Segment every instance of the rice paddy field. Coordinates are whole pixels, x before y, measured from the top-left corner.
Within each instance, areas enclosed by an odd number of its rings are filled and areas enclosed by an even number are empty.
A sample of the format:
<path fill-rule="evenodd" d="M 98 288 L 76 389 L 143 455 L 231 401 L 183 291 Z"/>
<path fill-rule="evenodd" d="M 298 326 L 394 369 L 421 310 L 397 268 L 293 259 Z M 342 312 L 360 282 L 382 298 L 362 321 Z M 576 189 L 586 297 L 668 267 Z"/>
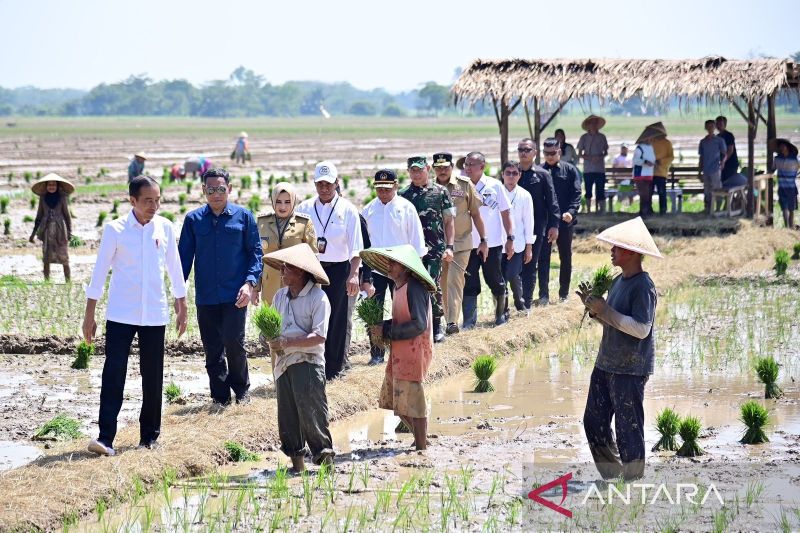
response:
<path fill-rule="evenodd" d="M 168 332 L 163 425 L 160 450 L 135 450 L 141 386 L 136 345 L 130 361 L 116 457 L 98 459 L 84 451 L 89 438 L 95 436 L 103 351 L 101 339 L 85 370 L 73 369 L 85 297 L 103 222 L 127 214 L 125 172 L 130 155 L 139 149 L 151 154 L 146 167 L 153 175 L 191 155 L 202 154 L 229 166 L 235 177 L 233 199 L 260 212 L 267 208 L 270 186 L 282 178 L 295 182 L 303 197 L 314 190 L 309 175 L 317 159 L 332 158 L 347 177 L 344 194 L 360 207 L 371 195 L 367 180 L 379 167 L 403 168 L 407 156 L 447 149 L 457 154 L 483 149 L 495 167 L 499 159 L 496 126 L 491 119 L 309 119 L 208 120 L 119 118 L 115 119 L 18 119 L 14 127 L 0 128 L 0 197 L 5 197 L 11 235 L 0 236 L 0 509 L 0 530 L 125 531 L 525 531 L 537 530 L 792 531 L 800 529 L 800 342 L 800 260 L 788 258 L 784 274 L 776 273 L 776 249 L 792 253 L 800 233 L 780 226 L 764 228 L 745 220 L 709 219 L 697 213 L 701 198 L 686 200 L 683 213 L 647 220 L 665 259 L 645 263 L 660 293 L 656 327 L 657 366 L 645 389 L 647 469 L 640 483 L 600 483 L 583 432 L 583 409 L 602 329 L 591 320 L 581 325 L 582 307 L 577 297 L 514 317 L 506 327 L 490 328 L 491 300 L 484 289 L 479 328 L 437 345 L 426 389 L 430 406 L 428 451 L 416 453 L 393 413 L 375 408 L 384 368 L 370 367 L 364 327 L 356 320 L 350 354 L 351 372 L 327 385 L 337 457 L 331 470 L 312 466 L 302 477 L 289 474 L 289 460 L 279 452 L 275 395 L 269 360 L 259 350 L 253 325 L 248 322 L 247 337 L 253 400 L 249 405 L 214 408 L 210 402 L 191 289 L 188 335 L 180 339 Z M 71 203 L 78 242 L 70 249 L 73 281 L 66 284 L 57 264 L 51 282 L 41 281 L 41 247 L 27 243 L 35 213 L 28 183 L 53 170 L 77 184 Z M 608 250 L 593 235 L 637 210 L 636 202 L 611 215 L 580 214 L 572 280 L 573 287 L 609 261 Z M 693 444 L 705 454 L 684 458 L 669 450 L 649 451 L 662 437 L 655 418 L 667 408 L 699 422 Z M 678 152 L 691 165 L 705 113 L 662 116 Z M 197 181 L 164 184 L 162 212 L 173 214 L 177 224 L 203 201 Z M 651 118 L 611 117 L 605 131 L 612 146 L 634 139 Z M 758 426 L 769 441 L 758 444 L 740 443 L 748 429 L 741 407 L 750 400 L 765 409 L 767 419 Z M 227 157 L 239 130 L 249 132 L 254 160 L 246 167 L 232 167 Z M 781 397 L 768 399 L 756 368 L 773 359 Z M 473 360 L 492 355 L 496 367 L 477 393 Z M 556 120 L 573 144 L 578 140 L 580 117 L 567 115 Z M 798 116 L 778 116 L 779 135 L 797 139 Z M 744 133 L 731 112 L 727 112 L 743 158 Z M 557 253 L 551 257 L 551 294 L 556 294 L 559 263 Z M 523 118 L 512 124 L 512 139 L 527 135 Z M 764 160 L 764 140 L 757 144 L 757 160 Z M 105 303 L 100 301 L 97 316 L 101 325 Z"/>

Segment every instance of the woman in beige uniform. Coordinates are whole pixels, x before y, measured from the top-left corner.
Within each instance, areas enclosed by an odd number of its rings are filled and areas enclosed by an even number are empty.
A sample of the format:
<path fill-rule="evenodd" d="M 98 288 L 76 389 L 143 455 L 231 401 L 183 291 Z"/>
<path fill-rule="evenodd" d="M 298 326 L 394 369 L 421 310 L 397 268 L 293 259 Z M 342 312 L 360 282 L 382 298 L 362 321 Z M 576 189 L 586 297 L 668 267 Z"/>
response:
<path fill-rule="evenodd" d="M 307 243 L 317 254 L 317 240 L 312 221 L 307 215 L 295 212 L 298 199 L 293 186 L 286 182 L 280 182 L 273 188 L 271 198 L 273 206 L 273 212 L 258 217 L 257 221 L 258 229 L 264 255 L 302 243 Z M 253 304 L 258 304 L 260 299 L 268 304 L 272 303 L 273 297 L 282 284 L 280 271 L 273 268 L 265 261 L 261 278 L 256 288 L 256 295 Z"/>

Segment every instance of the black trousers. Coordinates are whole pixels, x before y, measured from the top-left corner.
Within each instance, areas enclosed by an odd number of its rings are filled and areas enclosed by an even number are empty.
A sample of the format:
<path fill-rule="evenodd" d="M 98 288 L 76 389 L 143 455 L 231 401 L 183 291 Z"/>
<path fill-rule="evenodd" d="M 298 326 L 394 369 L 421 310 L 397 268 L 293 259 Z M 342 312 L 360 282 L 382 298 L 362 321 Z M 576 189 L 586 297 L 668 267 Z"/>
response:
<path fill-rule="evenodd" d="M 537 235 L 532 248 L 532 259 L 528 264 L 523 264 L 521 273 L 522 285 L 522 296 L 524 304 L 528 309 L 532 306 L 533 294 L 535 287 L 539 261 L 546 238 L 546 234 Z M 548 269 L 549 267 L 549 257 L 548 259 Z"/>
<path fill-rule="evenodd" d="M 281 441 L 281 451 L 289 457 L 301 457 L 305 455 L 307 443 L 315 463 L 319 464 L 320 455 L 324 452 L 332 454 L 332 439 L 329 429 L 329 415 L 325 387 L 325 370 L 320 366 L 305 362 L 290 365 L 276 382 L 279 436 Z"/>
<path fill-rule="evenodd" d="M 497 246 L 488 248 L 488 256 L 485 262 L 482 261 L 482 257 L 477 254 L 477 248 L 471 251 L 469 260 L 466 271 L 469 275 L 465 277 L 464 296 L 478 296 L 481 292 L 481 284 L 478 276 L 479 270 L 483 270 L 483 276 L 486 283 L 494 296 L 499 297 L 505 295 L 505 283 L 502 272 L 501 258 L 503 246 Z"/>
<path fill-rule="evenodd" d="M 325 375 L 327 380 L 332 380 L 340 374 L 343 368 L 345 358 L 348 312 L 348 298 L 346 290 L 346 285 L 350 270 L 350 261 L 333 263 L 323 263 L 323 267 L 330 281 L 329 285 L 321 287 L 330 301 L 331 311 L 328 329 L 328 334 L 325 344 Z"/>
<path fill-rule="evenodd" d="M 117 420 L 122 404 L 129 354 L 134 335 L 138 335 L 140 355 L 140 372 L 142 380 L 142 405 L 139 418 L 140 428 L 140 444 L 147 444 L 156 441 L 160 433 L 162 401 L 164 343 L 166 326 L 139 326 L 110 321 L 106 321 L 105 349 L 106 353 L 102 375 L 99 417 L 99 441 L 108 446 L 112 447 L 117 430 Z"/>
<path fill-rule="evenodd" d="M 654 176 L 652 183 L 651 190 L 651 195 L 655 192 L 657 192 L 659 199 L 659 213 L 664 215 L 667 211 L 667 196 L 666 192 L 667 188 L 667 182 L 666 177 Z"/>
<path fill-rule="evenodd" d="M 597 468 L 604 479 L 616 478 L 621 476 L 628 480 L 638 479 L 643 475 L 645 463 L 644 421 L 643 401 L 644 397 L 644 389 L 649 377 L 611 373 L 595 368 L 591 376 L 583 423 L 589 446 Z M 616 438 L 611 426 L 612 416 L 615 422 Z"/>
<path fill-rule="evenodd" d="M 382 304 L 385 302 L 387 288 L 393 296 L 394 293 L 395 285 L 392 280 L 381 275 L 373 273 L 372 282 L 375 289 L 375 293 L 373 297 Z M 385 350 L 373 345 L 370 337 L 370 352 L 372 358 L 383 358 L 385 354 Z"/>
<path fill-rule="evenodd" d="M 245 396 L 250 386 L 247 360 L 244 342 L 247 307 L 237 308 L 234 303 L 211 305 L 197 305 L 197 314 L 199 329 L 206 356 L 206 368 L 209 378 L 211 398 L 216 402 L 227 403 L 231 400 L 231 389 L 238 400 Z"/>
<path fill-rule="evenodd" d="M 559 297 L 563 298 L 567 297 L 569 293 L 572 269 L 572 243 L 574 232 L 574 226 L 561 222 L 559 225 L 559 233 L 556 243 L 558 251 L 560 267 L 559 276 Z M 552 244 L 544 241 L 538 264 L 539 284 L 539 292 L 540 298 L 549 298 L 549 285 L 550 263 L 552 248 Z"/>

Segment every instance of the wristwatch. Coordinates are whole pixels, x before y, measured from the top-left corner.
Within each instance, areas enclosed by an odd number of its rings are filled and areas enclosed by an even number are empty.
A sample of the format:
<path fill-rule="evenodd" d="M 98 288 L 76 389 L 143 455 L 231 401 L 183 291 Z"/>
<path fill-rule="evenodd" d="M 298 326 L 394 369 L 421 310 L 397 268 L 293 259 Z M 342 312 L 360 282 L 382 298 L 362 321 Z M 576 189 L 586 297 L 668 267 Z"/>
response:
<path fill-rule="evenodd" d="M 255 288 L 257 284 L 255 281 L 249 280 L 246 283 L 250 285 L 252 287 L 250 288 Z"/>
<path fill-rule="evenodd" d="M 515 240 L 515 236 L 513 235 L 508 235 L 507 238 L 507 240 L 513 242 Z"/>
<path fill-rule="evenodd" d="M 480 243 L 486 243 L 487 241 L 486 237 L 481 237 L 480 239 Z"/>
<path fill-rule="evenodd" d="M 446 250 L 449 250 L 454 251 L 454 245 L 446 245 Z"/>

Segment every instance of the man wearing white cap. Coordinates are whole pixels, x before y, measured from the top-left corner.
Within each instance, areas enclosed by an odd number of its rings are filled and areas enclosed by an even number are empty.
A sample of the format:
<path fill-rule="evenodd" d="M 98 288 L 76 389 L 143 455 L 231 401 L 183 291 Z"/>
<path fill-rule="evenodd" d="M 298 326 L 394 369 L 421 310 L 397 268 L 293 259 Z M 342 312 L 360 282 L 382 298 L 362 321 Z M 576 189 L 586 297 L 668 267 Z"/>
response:
<path fill-rule="evenodd" d="M 359 293 L 359 269 L 361 262 L 359 254 L 363 247 L 362 235 L 359 214 L 355 206 L 347 200 L 337 194 L 338 173 L 334 164 L 325 160 L 315 166 L 314 182 L 317 192 L 316 196 L 303 202 L 296 208 L 296 212 L 308 215 L 314 224 L 320 261 L 331 283 L 323 288 L 330 302 L 331 308 L 331 317 L 328 336 L 325 343 L 326 379 L 331 380 L 338 376 L 344 367 L 348 313 L 348 296 L 353 296 Z"/>
<path fill-rule="evenodd" d="M 146 157 L 143 152 L 137 152 L 134 156 L 129 165 L 128 170 L 128 184 L 135 178 L 144 174 L 144 170 Z"/>
<path fill-rule="evenodd" d="M 640 216 L 605 230 L 597 238 L 612 245 L 611 254 L 612 265 L 622 268 L 622 274 L 614 279 L 608 294 L 608 300 L 592 296 L 587 291 L 577 291 L 592 317 L 603 324 L 603 335 L 594 369 L 592 373 L 584 416 L 584 426 L 589 446 L 597 468 L 604 479 L 622 477 L 626 480 L 635 480 L 643 476 L 645 463 L 643 398 L 645 386 L 654 369 L 654 326 L 657 296 L 653 281 L 642 267 L 643 255 L 663 258 Z M 615 420 L 616 438 L 611 426 L 612 416 Z"/>

